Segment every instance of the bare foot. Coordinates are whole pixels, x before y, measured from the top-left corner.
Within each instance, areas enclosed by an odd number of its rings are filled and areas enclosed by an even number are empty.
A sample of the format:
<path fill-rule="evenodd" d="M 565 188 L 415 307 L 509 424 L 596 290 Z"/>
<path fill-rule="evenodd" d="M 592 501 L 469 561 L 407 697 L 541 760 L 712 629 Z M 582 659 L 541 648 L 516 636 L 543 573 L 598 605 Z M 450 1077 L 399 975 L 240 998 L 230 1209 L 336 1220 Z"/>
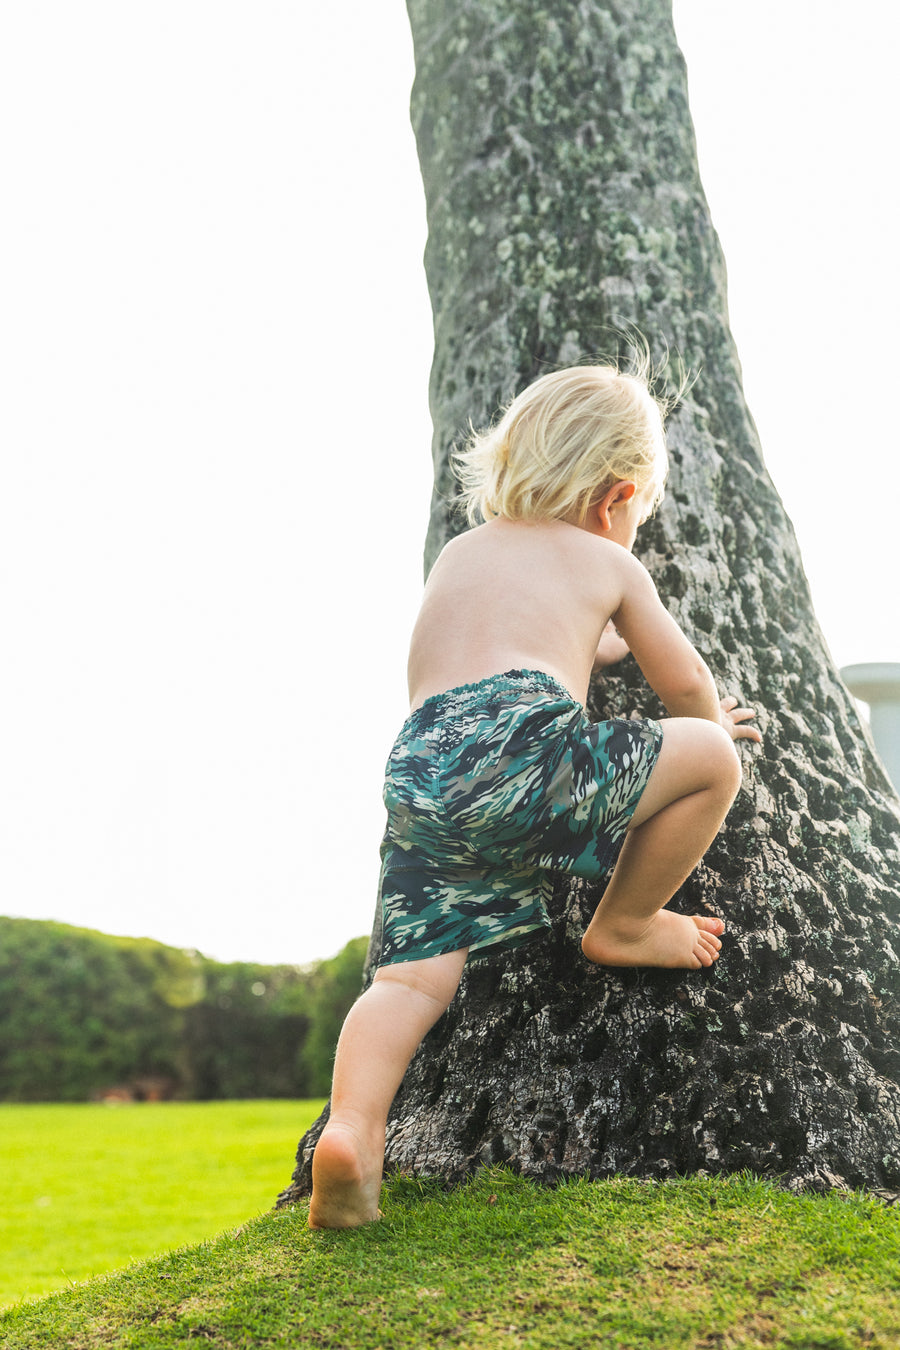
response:
<path fill-rule="evenodd" d="M 618 922 L 606 926 L 596 915 L 582 941 L 582 949 L 587 959 L 596 964 L 631 967 L 697 968 L 710 966 L 718 958 L 721 945 L 718 936 L 726 928 L 722 920 L 700 916 L 684 916 L 662 908 L 646 924 L 630 927 Z"/>
<path fill-rule="evenodd" d="M 363 1225 L 381 1217 L 378 1207 L 382 1179 L 383 1155 L 376 1150 L 369 1155 L 354 1129 L 336 1122 L 328 1122 L 315 1148 L 312 1167 L 313 1188 L 308 1221 L 310 1228 L 343 1228 Z"/>

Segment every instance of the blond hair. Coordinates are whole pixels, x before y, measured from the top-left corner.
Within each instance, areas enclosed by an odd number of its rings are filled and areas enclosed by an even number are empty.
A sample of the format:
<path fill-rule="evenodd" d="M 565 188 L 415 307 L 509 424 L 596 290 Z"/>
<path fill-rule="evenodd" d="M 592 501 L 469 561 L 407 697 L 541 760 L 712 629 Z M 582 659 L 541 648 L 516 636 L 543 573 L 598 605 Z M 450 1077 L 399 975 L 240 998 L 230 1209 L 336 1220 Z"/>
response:
<path fill-rule="evenodd" d="M 471 524 L 498 516 L 514 520 L 585 519 L 591 503 L 618 481 L 633 481 L 640 493 L 651 486 L 655 489 L 647 509 L 654 510 L 662 498 L 667 468 L 663 422 L 668 406 L 650 392 L 647 368 L 624 374 L 611 365 L 584 365 L 555 371 L 536 380 L 514 399 L 494 426 L 482 433 L 474 432 L 466 446 L 455 456 L 454 467 L 461 486 L 460 498 Z"/>

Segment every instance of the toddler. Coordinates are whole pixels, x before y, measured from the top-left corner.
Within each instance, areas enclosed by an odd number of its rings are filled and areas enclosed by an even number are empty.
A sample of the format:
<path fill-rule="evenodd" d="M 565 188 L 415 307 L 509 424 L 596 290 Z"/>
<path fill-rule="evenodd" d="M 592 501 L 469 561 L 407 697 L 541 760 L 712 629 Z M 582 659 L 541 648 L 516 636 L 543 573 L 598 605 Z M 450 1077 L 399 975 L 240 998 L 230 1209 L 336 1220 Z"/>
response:
<path fill-rule="evenodd" d="M 548 374 L 519 394 L 494 429 L 473 438 L 456 463 L 472 529 L 446 544 L 430 574 L 411 642 L 408 673 L 411 712 L 390 754 L 384 794 L 388 817 L 382 855 L 383 948 L 374 981 L 349 1012 L 337 1048 L 330 1117 L 314 1152 L 310 1226 L 350 1227 L 377 1219 L 388 1110 L 416 1047 L 454 997 L 467 956 L 497 953 L 548 928 L 545 895 L 555 871 L 595 879 L 613 872 L 581 943 L 585 958 L 599 965 L 699 969 L 717 960 L 725 924 L 717 917 L 676 915 L 666 905 L 709 847 L 738 790 L 742 775 L 733 740 L 761 738 L 734 697 L 720 698 L 708 667 L 662 604 L 648 571 L 631 553 L 637 531 L 661 500 L 667 471 L 662 405 L 651 395 L 645 373 L 627 374 L 606 365 L 585 365 Z M 663 721 L 614 719 L 593 724 L 583 711 L 591 674 L 630 651 L 670 716 Z"/>

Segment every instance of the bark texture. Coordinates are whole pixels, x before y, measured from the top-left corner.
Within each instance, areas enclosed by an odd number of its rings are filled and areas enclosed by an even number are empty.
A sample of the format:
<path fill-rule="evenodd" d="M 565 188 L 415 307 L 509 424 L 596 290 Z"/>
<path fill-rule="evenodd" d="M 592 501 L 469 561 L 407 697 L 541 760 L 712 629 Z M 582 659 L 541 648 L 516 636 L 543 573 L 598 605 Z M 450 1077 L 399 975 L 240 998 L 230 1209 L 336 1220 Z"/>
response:
<path fill-rule="evenodd" d="M 640 534 L 637 548 L 675 616 L 707 659 L 721 687 L 758 706 L 763 752 L 742 748 L 746 780 L 725 828 L 672 907 L 722 915 L 728 923 L 722 958 L 710 971 L 616 971 L 590 967 L 580 955 L 579 937 L 600 893 L 586 883 L 563 882 L 554 894 L 552 938 L 467 968 L 457 1000 L 419 1050 L 394 1105 L 388 1129 L 387 1168 L 457 1180 L 483 1162 L 503 1161 L 534 1178 L 621 1173 L 650 1177 L 751 1168 L 796 1186 L 900 1187 L 900 1027 L 898 965 L 900 808 L 817 627 L 793 531 L 764 466 L 728 325 L 724 264 L 699 180 L 683 62 L 675 41 L 669 0 L 408 0 L 418 63 L 412 110 L 428 204 L 427 269 L 434 310 L 435 352 L 431 390 L 436 481 L 426 553 L 427 566 L 463 522 L 452 512 L 449 455 L 470 421 L 484 425 L 507 399 L 548 368 L 610 355 L 610 329 L 632 324 L 648 337 L 657 359 L 676 351 L 699 377 L 669 423 L 671 475 L 663 510 Z M 632 661 L 593 691 L 594 713 L 661 712 Z M 290 1201 L 306 1193 L 319 1122 L 301 1142 Z M 787 325 L 773 316 L 773 378 L 778 378 L 777 336 Z"/>

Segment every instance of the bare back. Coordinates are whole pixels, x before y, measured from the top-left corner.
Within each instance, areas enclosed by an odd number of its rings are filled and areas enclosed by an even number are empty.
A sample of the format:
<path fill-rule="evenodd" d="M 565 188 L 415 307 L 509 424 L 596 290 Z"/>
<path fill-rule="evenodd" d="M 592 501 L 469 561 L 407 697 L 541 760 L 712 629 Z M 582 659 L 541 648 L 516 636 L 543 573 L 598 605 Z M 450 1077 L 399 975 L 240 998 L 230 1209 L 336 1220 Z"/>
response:
<path fill-rule="evenodd" d="M 622 600 L 630 570 L 639 565 L 623 547 L 562 521 L 514 522 L 499 517 L 447 543 L 430 574 L 411 641 L 408 675 L 411 708 L 417 707 L 429 696 L 512 669 L 542 670 L 559 680 L 579 702 L 584 702 L 600 635 Z"/>

